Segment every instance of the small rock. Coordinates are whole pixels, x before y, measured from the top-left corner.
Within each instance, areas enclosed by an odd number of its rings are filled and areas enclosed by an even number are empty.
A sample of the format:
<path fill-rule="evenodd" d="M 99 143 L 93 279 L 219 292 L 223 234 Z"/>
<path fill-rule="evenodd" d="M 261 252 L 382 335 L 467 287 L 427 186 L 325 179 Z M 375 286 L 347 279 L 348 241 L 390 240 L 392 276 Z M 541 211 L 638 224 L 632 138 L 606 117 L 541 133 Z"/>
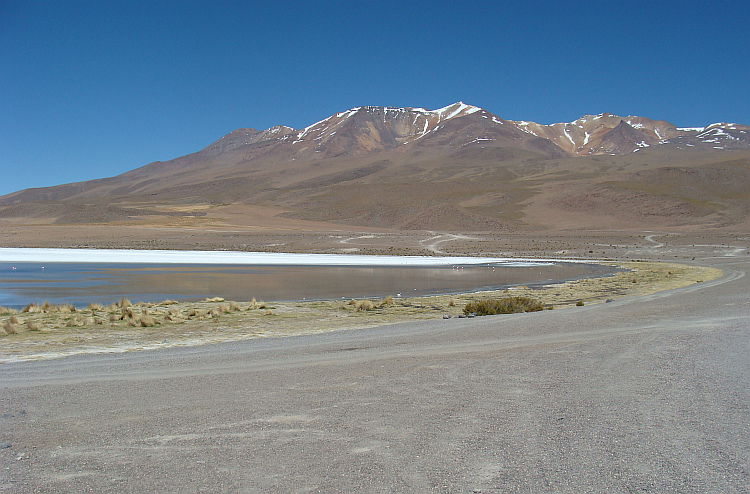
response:
<path fill-rule="evenodd" d="M 614 299 L 609 298 L 607 299 L 606 299 L 605 303 L 609 303 L 614 302 Z"/>
<path fill-rule="evenodd" d="M 476 317 L 478 315 L 475 313 L 469 313 L 467 316 L 467 317 L 472 318 Z"/>
<path fill-rule="evenodd" d="M 11 448 L 12 446 L 12 444 L 8 442 L 1 442 L 0 445 L 0 450 L 5 449 Z"/>
<path fill-rule="evenodd" d="M 463 314 L 459 314 L 458 317 L 459 318 L 464 318 L 467 316 Z"/>
<path fill-rule="evenodd" d="M 450 319 L 452 316 L 448 314 L 444 314 L 443 317 L 443 319 Z"/>

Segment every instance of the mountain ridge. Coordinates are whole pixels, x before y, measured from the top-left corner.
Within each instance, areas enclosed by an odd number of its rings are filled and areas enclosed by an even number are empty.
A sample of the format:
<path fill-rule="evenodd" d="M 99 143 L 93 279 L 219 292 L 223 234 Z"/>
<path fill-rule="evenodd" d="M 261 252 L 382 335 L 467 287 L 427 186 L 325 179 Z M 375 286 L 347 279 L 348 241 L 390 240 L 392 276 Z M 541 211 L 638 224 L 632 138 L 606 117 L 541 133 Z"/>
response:
<path fill-rule="evenodd" d="M 197 218 L 217 213 L 224 205 L 235 204 L 274 208 L 287 218 L 384 228 L 506 231 L 510 228 L 547 228 L 562 224 L 577 227 L 606 225 L 610 220 L 634 226 L 701 225 L 726 226 L 745 222 L 750 211 L 750 126 L 717 122 L 701 128 L 678 128 L 669 122 L 633 116 L 621 117 L 608 113 L 585 115 L 572 122 L 545 125 L 532 122 L 506 120 L 479 107 L 459 102 L 437 109 L 362 106 L 339 112 L 299 130 L 281 124 L 262 130 L 239 128 L 193 153 L 166 161 L 156 161 L 111 178 L 20 191 L 0 197 L 0 219 L 11 221 L 44 221 L 56 224 L 130 222 L 150 218 Z"/>

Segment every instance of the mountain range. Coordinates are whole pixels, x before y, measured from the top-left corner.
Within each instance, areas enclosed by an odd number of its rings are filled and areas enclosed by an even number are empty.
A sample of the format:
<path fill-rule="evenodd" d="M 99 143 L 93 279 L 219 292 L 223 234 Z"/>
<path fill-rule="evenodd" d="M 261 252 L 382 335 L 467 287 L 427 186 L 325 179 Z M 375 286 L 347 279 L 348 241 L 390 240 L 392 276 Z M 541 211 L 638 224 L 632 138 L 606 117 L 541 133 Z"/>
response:
<path fill-rule="evenodd" d="M 586 115 L 572 122 L 543 125 L 532 122 L 505 120 L 481 108 L 459 102 L 437 110 L 364 106 L 337 113 L 300 130 L 281 125 L 260 131 L 249 128 L 235 130 L 197 152 L 168 161 L 152 163 L 111 178 L 20 191 L 0 197 L 0 218 L 15 222 L 32 221 L 52 224 L 133 222 L 145 219 L 207 218 L 230 223 L 241 208 L 266 207 L 280 218 L 406 230 L 501 231 L 516 229 L 595 228 L 747 228 L 750 209 L 750 126 L 719 122 L 698 128 L 679 128 L 663 120 L 608 114 Z"/>

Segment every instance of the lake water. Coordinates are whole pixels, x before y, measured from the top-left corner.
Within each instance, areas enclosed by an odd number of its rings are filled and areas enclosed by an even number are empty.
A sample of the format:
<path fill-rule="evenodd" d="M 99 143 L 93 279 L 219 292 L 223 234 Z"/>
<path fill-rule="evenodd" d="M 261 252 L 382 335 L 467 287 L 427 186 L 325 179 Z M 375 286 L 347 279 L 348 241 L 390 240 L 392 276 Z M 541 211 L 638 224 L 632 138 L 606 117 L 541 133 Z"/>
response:
<path fill-rule="evenodd" d="M 191 301 L 217 296 L 236 301 L 262 300 L 277 301 L 400 296 L 404 297 L 498 289 L 521 284 L 529 286 L 585 277 L 605 276 L 614 272 L 614 268 L 590 264 L 558 262 L 524 263 L 491 262 L 479 264 L 473 259 L 473 264 L 390 266 L 378 262 L 373 265 L 309 265 L 164 263 L 68 262 L 0 262 L 0 306 L 22 307 L 31 302 L 71 303 L 81 308 L 91 302 L 108 303 L 124 297 L 133 301 L 156 302 L 168 299 Z"/>

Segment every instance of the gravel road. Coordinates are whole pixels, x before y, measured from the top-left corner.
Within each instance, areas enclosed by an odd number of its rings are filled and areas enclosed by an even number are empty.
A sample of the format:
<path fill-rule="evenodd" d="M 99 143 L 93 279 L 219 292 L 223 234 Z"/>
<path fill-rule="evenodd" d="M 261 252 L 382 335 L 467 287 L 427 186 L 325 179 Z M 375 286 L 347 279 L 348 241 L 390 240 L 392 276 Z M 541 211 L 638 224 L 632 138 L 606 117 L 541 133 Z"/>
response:
<path fill-rule="evenodd" d="M 0 492 L 327 492 L 573 492 L 750 492 L 750 276 L 750 255 L 714 256 L 709 252 L 698 262 L 727 270 L 723 278 L 684 289 L 579 308 L 507 316 L 425 321 L 353 331 L 121 354 L 91 355 L 0 365 Z"/>

